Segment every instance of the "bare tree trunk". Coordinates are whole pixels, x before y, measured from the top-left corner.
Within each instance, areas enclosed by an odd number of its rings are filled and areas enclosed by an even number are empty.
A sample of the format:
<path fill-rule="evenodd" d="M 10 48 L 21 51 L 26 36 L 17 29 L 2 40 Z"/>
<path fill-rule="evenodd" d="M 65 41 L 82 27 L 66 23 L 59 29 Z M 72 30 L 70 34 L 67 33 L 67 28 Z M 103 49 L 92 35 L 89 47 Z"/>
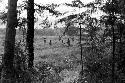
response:
<path fill-rule="evenodd" d="M 3 64 L 1 79 L 1 83 L 15 83 L 15 81 L 14 76 L 15 78 L 14 71 L 13 61 L 14 59 L 14 54 L 15 40 L 16 31 L 15 27 L 17 26 L 17 9 L 16 11 L 17 5 L 17 0 L 8 0 L 8 8 L 7 21 L 7 25 L 5 39 L 4 54 L 2 60 L 2 66 Z"/>
<path fill-rule="evenodd" d="M 27 39 L 26 37 L 27 42 L 28 54 L 29 58 L 28 63 L 28 68 L 32 68 L 33 67 L 34 53 L 34 45 L 33 47 L 34 39 L 34 0 L 28 0 L 28 4 L 27 17 L 28 22 L 27 23 L 27 29 L 28 27 L 27 32 Z"/>

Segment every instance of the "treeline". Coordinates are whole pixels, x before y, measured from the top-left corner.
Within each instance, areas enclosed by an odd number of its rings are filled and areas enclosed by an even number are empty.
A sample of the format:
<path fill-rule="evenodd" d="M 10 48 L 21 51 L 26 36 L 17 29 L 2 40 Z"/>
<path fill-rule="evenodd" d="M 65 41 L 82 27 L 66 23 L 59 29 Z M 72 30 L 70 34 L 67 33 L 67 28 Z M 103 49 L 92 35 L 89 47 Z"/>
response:
<path fill-rule="evenodd" d="M 47 28 L 45 29 L 35 29 L 34 31 L 34 35 L 48 36 L 55 36 L 59 34 L 60 33 L 61 35 L 60 30 L 61 29 L 56 30 L 56 29 Z M 0 34 L 2 35 L 3 34 L 4 35 L 6 31 L 6 29 L 4 28 L 0 28 Z M 17 36 L 20 32 L 21 32 L 18 28 L 16 31 Z"/>
<path fill-rule="evenodd" d="M 57 35 L 57 31 L 54 30 L 56 29 L 52 29 L 48 28 L 50 29 L 35 29 L 34 31 L 34 35 L 49 36 L 56 36 Z M 2 35 L 3 34 L 4 35 L 6 31 L 6 29 L 4 28 L 0 28 L 0 34 Z M 18 34 L 19 36 L 20 31 L 21 32 L 18 28 L 16 31 L 17 36 Z"/>
<path fill-rule="evenodd" d="M 34 32 L 35 35 L 44 36 L 55 36 L 56 34 L 55 30 L 53 29 L 49 29 L 51 28 L 47 29 L 35 29 Z"/>

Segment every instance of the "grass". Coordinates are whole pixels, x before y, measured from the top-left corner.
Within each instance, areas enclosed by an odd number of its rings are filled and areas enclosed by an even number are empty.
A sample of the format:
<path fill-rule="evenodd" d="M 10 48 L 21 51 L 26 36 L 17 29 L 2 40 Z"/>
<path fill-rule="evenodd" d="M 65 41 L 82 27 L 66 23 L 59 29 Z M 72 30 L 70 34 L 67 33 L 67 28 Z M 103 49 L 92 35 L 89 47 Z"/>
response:
<path fill-rule="evenodd" d="M 68 38 L 67 37 L 63 37 L 64 44 L 63 42 L 62 44 L 62 42 L 58 40 L 58 36 L 46 36 L 47 40 L 47 43 L 45 44 L 44 45 L 43 36 L 38 37 L 37 35 L 35 38 L 35 40 L 38 40 L 34 42 L 35 50 L 35 61 L 34 61 L 36 64 L 40 62 L 44 63 L 45 61 L 47 64 L 51 64 L 53 68 L 55 68 L 55 71 L 57 71 L 58 70 L 60 72 L 57 72 L 62 80 L 61 79 L 60 83 L 68 83 L 76 79 L 77 78 L 78 78 L 80 70 L 81 70 L 80 59 L 79 47 L 77 45 L 77 41 L 71 42 L 72 46 L 68 47 L 68 45 L 66 43 Z M 52 44 L 51 46 L 48 44 L 50 39 L 51 41 L 52 39 Z M 56 70 L 56 67 L 58 69 Z"/>
<path fill-rule="evenodd" d="M 69 47 L 66 42 L 67 42 L 68 37 L 67 36 L 63 37 L 63 44 L 62 41 L 59 41 L 58 36 L 47 36 L 35 35 L 34 42 L 34 50 L 35 58 L 34 62 L 36 66 L 37 64 L 42 63 L 41 66 L 44 63 L 51 65 L 51 66 L 53 69 L 55 73 L 56 71 L 55 75 L 57 75 L 59 78 L 54 78 L 55 77 L 57 76 L 54 76 L 53 75 L 53 80 L 55 79 L 55 81 L 53 82 L 50 81 L 50 83 L 68 83 L 76 79 L 77 78 L 78 78 L 80 70 L 81 70 L 80 60 L 80 56 L 79 47 L 77 45 L 77 40 L 73 41 L 71 41 L 71 45 L 73 45 Z M 4 30 L 0 30 L 0 54 L 3 54 L 3 43 L 5 35 L 5 32 L 2 31 Z M 44 37 L 46 37 L 46 43 L 44 43 Z M 52 45 L 49 45 L 50 40 L 52 41 Z M 61 78 L 60 79 L 62 80 L 57 80 L 57 79 Z M 48 78 L 47 78 L 45 79 L 50 79 Z M 18 40 L 18 35 L 17 38 Z M 57 81 L 59 82 L 54 82 Z M 49 83 L 48 81 L 47 83 Z"/>

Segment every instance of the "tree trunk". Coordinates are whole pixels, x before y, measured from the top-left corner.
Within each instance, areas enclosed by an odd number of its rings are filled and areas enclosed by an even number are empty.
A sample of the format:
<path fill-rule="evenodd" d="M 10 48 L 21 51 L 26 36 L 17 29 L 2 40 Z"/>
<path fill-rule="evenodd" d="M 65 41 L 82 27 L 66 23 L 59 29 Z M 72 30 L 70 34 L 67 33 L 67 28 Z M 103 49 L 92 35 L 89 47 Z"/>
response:
<path fill-rule="evenodd" d="M 5 39 L 4 54 L 2 59 L 2 63 L 3 67 L 2 68 L 1 83 L 15 83 L 14 74 L 14 68 L 13 64 L 14 58 L 14 54 L 15 40 L 16 31 L 15 27 L 17 26 L 17 9 L 16 11 L 17 5 L 17 0 L 8 0 L 8 8 L 7 21 L 7 25 Z"/>
<path fill-rule="evenodd" d="M 28 64 L 28 68 L 32 68 L 33 67 L 34 53 L 34 45 L 33 47 L 34 39 L 34 0 L 28 0 L 28 4 L 27 15 L 27 21 L 28 19 L 27 26 L 27 39 L 26 37 L 27 42 L 28 56 L 29 57 Z"/>

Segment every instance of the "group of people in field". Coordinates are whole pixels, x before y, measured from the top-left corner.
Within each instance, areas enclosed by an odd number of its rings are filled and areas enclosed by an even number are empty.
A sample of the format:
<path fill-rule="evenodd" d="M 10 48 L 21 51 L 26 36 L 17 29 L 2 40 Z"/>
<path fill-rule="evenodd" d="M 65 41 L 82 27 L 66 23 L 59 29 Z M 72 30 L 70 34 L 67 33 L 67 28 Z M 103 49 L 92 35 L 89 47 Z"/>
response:
<path fill-rule="evenodd" d="M 69 37 L 66 42 L 67 43 L 65 43 L 63 39 L 61 39 L 60 35 L 58 39 L 60 41 L 61 41 L 62 44 L 67 44 L 69 46 L 71 46 L 71 41 Z M 44 39 L 44 44 L 48 43 L 47 42 L 47 38 L 46 37 L 42 38 Z M 50 47 L 52 44 L 52 40 L 50 38 L 49 43 Z M 74 38 L 71 40 L 74 41 Z"/>

